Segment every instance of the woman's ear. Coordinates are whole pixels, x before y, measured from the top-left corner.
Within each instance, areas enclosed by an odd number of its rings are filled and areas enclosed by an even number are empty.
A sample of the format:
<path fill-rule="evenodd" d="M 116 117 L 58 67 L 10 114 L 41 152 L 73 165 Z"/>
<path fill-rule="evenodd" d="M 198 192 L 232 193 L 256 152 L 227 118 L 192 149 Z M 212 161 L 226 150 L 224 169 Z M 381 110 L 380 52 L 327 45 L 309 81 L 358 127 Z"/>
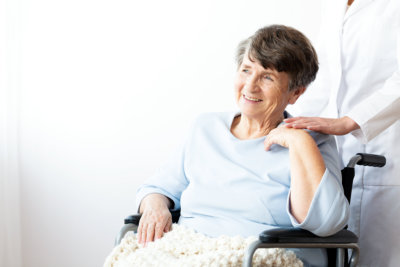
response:
<path fill-rule="evenodd" d="M 291 97 L 290 95 L 289 101 L 288 103 L 293 105 L 294 104 L 295 104 L 298 98 L 305 92 L 306 88 L 307 87 L 299 87 L 297 88 L 291 92 Z"/>

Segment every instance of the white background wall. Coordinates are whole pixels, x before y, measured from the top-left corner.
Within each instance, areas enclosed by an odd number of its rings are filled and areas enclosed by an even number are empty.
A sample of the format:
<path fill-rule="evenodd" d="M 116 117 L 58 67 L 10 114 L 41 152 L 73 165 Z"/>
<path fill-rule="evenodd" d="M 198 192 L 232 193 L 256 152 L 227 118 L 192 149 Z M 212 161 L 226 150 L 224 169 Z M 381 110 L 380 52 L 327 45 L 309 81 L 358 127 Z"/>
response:
<path fill-rule="evenodd" d="M 318 30 L 320 5 L 318 0 L 187 1 L 79 0 L 18 0 L 21 4 L 14 20 L 21 20 L 21 26 L 18 33 L 20 44 L 20 79 L 18 98 L 19 163 L 21 204 L 22 261 L 24 267 L 101 266 L 112 248 L 115 235 L 122 225 L 125 216 L 135 212 L 134 207 L 135 192 L 139 184 L 155 170 L 180 140 L 192 119 L 201 112 L 231 110 L 235 108 L 232 85 L 235 70 L 234 53 L 237 43 L 265 25 L 275 23 L 291 25 L 303 31 L 315 42 Z"/>

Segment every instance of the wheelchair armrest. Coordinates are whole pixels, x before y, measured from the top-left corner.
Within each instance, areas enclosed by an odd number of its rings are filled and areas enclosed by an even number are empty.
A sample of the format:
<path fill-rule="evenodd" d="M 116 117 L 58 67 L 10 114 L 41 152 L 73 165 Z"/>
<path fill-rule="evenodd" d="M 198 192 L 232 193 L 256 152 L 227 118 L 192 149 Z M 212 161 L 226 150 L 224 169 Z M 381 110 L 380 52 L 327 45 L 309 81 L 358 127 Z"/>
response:
<path fill-rule="evenodd" d="M 295 228 L 279 228 L 277 229 L 272 229 L 264 231 L 259 235 L 259 239 L 254 241 L 246 249 L 244 257 L 243 266 L 249 267 L 252 266 L 253 255 L 258 248 L 327 248 L 336 249 L 336 266 L 344 266 L 345 259 L 344 250 L 347 249 L 352 249 L 352 255 L 349 262 L 351 266 L 356 266 L 359 256 L 359 248 L 357 244 L 358 238 L 355 234 L 348 230 L 344 229 L 333 235 L 326 237 L 320 237 L 306 230 Z"/>
<path fill-rule="evenodd" d="M 320 243 L 357 243 L 359 238 L 352 232 L 348 230 L 344 229 L 331 236 L 323 237 L 318 236 L 306 230 L 297 228 L 279 228 L 277 229 L 273 229 L 267 230 L 263 232 L 259 235 L 259 240 L 263 243 Z"/>
<path fill-rule="evenodd" d="M 138 225 L 141 217 L 141 214 L 135 214 L 127 216 L 124 220 L 124 224 L 131 224 Z"/>

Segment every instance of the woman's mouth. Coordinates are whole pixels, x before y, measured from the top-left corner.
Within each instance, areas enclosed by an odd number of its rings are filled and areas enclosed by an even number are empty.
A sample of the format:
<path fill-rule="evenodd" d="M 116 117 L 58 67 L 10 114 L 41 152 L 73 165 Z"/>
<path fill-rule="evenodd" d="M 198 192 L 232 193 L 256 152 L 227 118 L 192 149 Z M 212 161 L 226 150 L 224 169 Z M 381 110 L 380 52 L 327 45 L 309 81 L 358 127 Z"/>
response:
<path fill-rule="evenodd" d="M 252 98 L 254 97 L 247 96 L 243 94 L 243 97 L 247 100 L 255 102 L 260 102 L 263 100 L 256 98 Z"/>

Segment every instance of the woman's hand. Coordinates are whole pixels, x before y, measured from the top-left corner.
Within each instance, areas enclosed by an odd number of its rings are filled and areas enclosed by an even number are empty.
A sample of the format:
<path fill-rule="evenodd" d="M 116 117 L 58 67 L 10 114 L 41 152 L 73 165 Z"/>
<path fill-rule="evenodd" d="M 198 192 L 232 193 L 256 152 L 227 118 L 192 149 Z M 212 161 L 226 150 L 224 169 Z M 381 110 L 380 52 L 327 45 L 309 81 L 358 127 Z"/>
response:
<path fill-rule="evenodd" d="M 151 242 L 162 237 L 164 232 L 168 232 L 171 228 L 172 222 L 172 217 L 169 208 L 171 206 L 171 202 L 168 198 L 163 195 L 159 194 L 148 194 L 142 201 L 140 207 L 140 212 L 142 215 L 139 223 L 138 232 L 138 242 L 145 245 L 149 242 Z"/>
<path fill-rule="evenodd" d="M 298 135 L 308 134 L 302 130 L 289 128 L 282 126 L 280 126 L 270 131 L 270 132 L 267 136 L 264 142 L 264 146 L 265 150 L 269 150 L 273 144 L 277 144 L 284 147 L 289 148 L 291 142 L 299 138 L 300 136 Z"/>
<path fill-rule="evenodd" d="M 318 132 L 326 134 L 335 135 L 344 135 L 349 133 L 352 131 L 360 128 L 358 124 L 350 118 L 346 116 L 336 119 L 329 118 L 311 117 L 296 117 L 290 118 L 283 120 L 288 124 L 284 125 L 289 128 L 302 129 L 307 129 Z"/>

